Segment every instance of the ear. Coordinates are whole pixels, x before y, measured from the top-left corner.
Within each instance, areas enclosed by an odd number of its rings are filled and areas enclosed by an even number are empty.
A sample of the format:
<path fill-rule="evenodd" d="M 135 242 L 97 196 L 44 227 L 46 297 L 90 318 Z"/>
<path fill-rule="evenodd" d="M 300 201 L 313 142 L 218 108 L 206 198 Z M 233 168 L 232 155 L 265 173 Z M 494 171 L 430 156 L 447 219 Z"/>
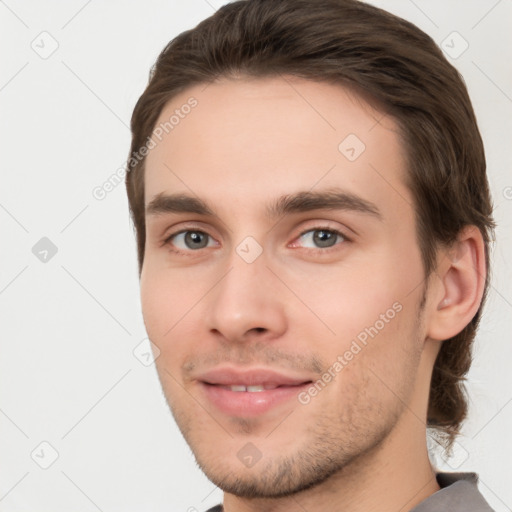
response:
<path fill-rule="evenodd" d="M 484 289 L 487 269 L 486 268 L 484 242 L 480 230 L 475 226 L 466 226 L 459 234 L 455 243 L 441 254 L 436 273 L 437 277 L 436 281 L 433 285 L 433 302 L 427 334 L 431 339 L 440 340 L 446 340 L 460 333 L 470 322 L 476 313 L 481 303 Z"/>

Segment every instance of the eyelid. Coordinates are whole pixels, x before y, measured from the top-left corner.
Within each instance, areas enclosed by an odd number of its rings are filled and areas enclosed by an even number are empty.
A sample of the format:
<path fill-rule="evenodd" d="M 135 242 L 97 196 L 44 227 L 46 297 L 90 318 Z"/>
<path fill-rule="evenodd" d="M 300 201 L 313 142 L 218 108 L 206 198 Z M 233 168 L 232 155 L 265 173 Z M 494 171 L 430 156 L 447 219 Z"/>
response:
<path fill-rule="evenodd" d="M 303 230 L 299 235 L 295 237 L 291 243 L 292 247 L 296 247 L 296 242 L 306 234 L 315 231 L 327 231 L 341 237 L 342 239 L 340 242 L 336 243 L 332 246 L 321 248 L 301 247 L 307 251 L 312 251 L 318 253 L 330 253 L 328 252 L 339 250 L 340 246 L 352 241 L 349 237 L 345 235 L 345 231 L 338 228 L 324 224 L 322 225 L 315 225 Z"/>
<path fill-rule="evenodd" d="M 201 232 L 212 240 L 218 245 L 217 240 L 209 233 L 203 229 L 198 229 L 194 227 L 184 227 L 165 236 L 163 240 L 160 244 L 160 247 L 166 249 L 171 253 L 175 255 L 192 258 L 200 257 L 203 253 L 203 249 L 212 249 L 212 247 L 206 247 L 199 249 L 195 250 L 191 249 L 182 249 L 177 247 L 171 243 L 172 239 L 177 236 L 184 233 L 189 232 Z"/>
<path fill-rule="evenodd" d="M 343 238 L 349 241 L 352 241 L 353 237 L 352 235 L 348 235 L 347 233 L 353 233 L 354 237 L 357 234 L 349 227 L 339 223 L 340 222 L 332 220 L 317 218 L 319 219 L 312 219 L 301 224 L 306 225 L 295 238 L 298 238 L 311 231 L 318 230 L 322 230 L 336 232 L 343 236 Z"/>
<path fill-rule="evenodd" d="M 299 234 L 297 238 L 299 238 L 305 234 L 310 232 L 313 231 L 327 231 L 336 233 L 342 236 L 344 239 L 349 240 L 349 237 L 345 235 L 344 231 L 336 227 L 332 227 L 325 225 L 320 225 L 316 226 L 310 227 L 304 230 Z"/>
<path fill-rule="evenodd" d="M 210 238 L 215 239 L 214 235 L 211 235 L 207 227 L 203 227 L 201 224 L 193 223 L 193 220 L 191 224 L 183 223 L 179 223 L 179 228 L 177 229 L 173 226 L 167 229 L 164 234 L 162 238 L 161 245 L 165 245 L 174 237 L 182 233 L 190 231 L 194 231 L 201 232 L 209 236 Z"/>
<path fill-rule="evenodd" d="M 165 237 L 161 243 L 161 247 L 170 246 L 173 239 L 178 236 L 184 233 L 191 232 L 198 232 L 203 234 L 211 240 L 215 242 L 216 245 L 219 245 L 216 239 L 209 233 L 203 229 L 188 228 L 184 228 L 172 233 Z M 176 247 L 172 244 L 172 251 L 178 253 L 198 253 L 202 249 L 211 249 L 211 247 L 206 247 L 199 249 L 194 250 L 192 249 L 181 249 Z"/>

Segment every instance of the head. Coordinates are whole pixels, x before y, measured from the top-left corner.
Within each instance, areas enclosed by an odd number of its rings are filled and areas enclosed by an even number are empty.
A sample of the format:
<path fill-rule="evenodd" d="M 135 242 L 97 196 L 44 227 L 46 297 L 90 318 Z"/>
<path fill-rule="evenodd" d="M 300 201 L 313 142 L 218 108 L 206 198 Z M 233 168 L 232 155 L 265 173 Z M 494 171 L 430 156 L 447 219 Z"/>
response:
<path fill-rule="evenodd" d="M 132 115 L 132 141 L 126 183 L 137 239 L 143 310 L 148 336 L 161 352 L 156 364 L 175 419 L 208 477 L 230 489 L 257 496 L 265 484 L 238 486 L 227 477 L 232 469 L 225 450 L 246 449 L 248 439 L 264 459 L 262 466 L 280 476 L 282 494 L 293 490 L 291 467 L 328 457 L 329 461 L 314 478 L 325 478 L 379 445 L 408 414 L 425 420 L 449 449 L 468 412 L 463 382 L 471 362 L 471 350 L 489 283 L 489 245 L 494 224 L 482 141 L 464 82 L 430 37 L 408 22 L 356 0 L 252 0 L 229 3 L 196 27 L 174 38 L 161 53 Z M 206 371 L 226 361 L 236 366 L 259 365 L 302 374 L 315 383 L 330 369 L 329 386 L 303 396 L 313 400 L 256 417 L 229 417 L 209 406 L 196 379 Z M 354 355 L 335 368 L 336 357 L 349 351 Z M 303 473 L 303 486 L 314 485 L 313 476 Z M 193 243 L 208 241 L 191 257 Z M 169 237 L 181 253 L 168 251 Z M 255 257 L 249 264 L 242 256 L 245 250 Z M 338 212 L 340 189 L 346 206 Z M 270 436 L 264 435 L 279 423 L 282 427 Z M 173 202 L 161 198 L 176 193 Z M 196 235 L 185 240 L 183 230 Z M 265 214 L 272 203 L 274 216 Z M 271 456 L 279 448 L 283 456 Z"/>

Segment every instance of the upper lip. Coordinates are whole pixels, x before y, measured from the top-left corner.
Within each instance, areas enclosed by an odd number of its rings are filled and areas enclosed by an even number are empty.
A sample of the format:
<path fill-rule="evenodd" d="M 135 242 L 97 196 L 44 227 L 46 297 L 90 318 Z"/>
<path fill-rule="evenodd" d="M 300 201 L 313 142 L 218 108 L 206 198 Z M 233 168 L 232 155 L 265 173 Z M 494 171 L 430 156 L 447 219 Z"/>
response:
<path fill-rule="evenodd" d="M 229 386 L 235 385 L 252 386 L 262 385 L 267 386 L 271 385 L 278 386 L 289 386 L 298 385 L 311 382 L 311 379 L 307 377 L 294 376 L 288 375 L 267 369 L 259 369 L 239 370 L 227 367 L 219 367 L 200 375 L 198 380 L 211 384 Z"/>

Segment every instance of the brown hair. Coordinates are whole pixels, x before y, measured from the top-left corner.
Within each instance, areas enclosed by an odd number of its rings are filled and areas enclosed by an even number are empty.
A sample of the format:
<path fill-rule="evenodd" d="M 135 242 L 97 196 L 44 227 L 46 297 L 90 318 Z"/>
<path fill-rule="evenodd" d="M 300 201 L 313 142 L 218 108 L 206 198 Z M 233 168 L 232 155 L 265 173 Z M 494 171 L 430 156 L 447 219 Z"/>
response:
<path fill-rule="evenodd" d="M 176 95 L 193 85 L 215 81 L 219 77 L 268 77 L 283 74 L 338 84 L 349 87 L 374 100 L 398 123 L 408 166 L 407 184 L 414 197 L 418 241 L 426 277 L 435 269 L 437 247 L 450 245 L 465 225 L 477 225 L 484 238 L 486 266 L 489 270 L 489 244 L 494 227 L 483 145 L 473 110 L 463 79 L 430 37 L 411 23 L 380 9 L 356 0 L 241 0 L 227 4 L 195 27 L 177 36 L 162 51 L 150 73 L 149 84 L 136 104 L 131 121 L 132 143 L 127 169 L 126 184 L 131 212 L 137 234 L 139 273 L 143 266 L 145 239 L 144 193 L 144 158 L 133 158 L 146 143 L 164 106 Z M 443 342 L 434 366 L 431 382 L 427 419 L 427 423 L 449 451 L 467 413 L 467 400 L 463 381 L 470 367 L 472 344 L 488 290 L 490 275 L 487 271 L 483 300 L 473 319 L 459 334 Z"/>

